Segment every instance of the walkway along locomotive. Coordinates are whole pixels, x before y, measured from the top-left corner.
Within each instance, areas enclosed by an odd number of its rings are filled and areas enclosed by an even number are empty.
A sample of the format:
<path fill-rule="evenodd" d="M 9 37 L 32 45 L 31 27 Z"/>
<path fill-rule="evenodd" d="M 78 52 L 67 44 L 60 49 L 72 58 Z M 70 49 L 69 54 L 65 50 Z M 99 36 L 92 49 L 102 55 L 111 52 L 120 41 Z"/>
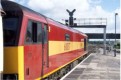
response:
<path fill-rule="evenodd" d="M 4 42 L 4 63 L 3 78 L 6 79 L 31 80 L 38 79 L 36 80 L 45 79 L 50 79 L 54 80 L 58 79 L 63 75 L 69 71 L 74 64 L 80 60 L 82 56 L 86 54 L 86 45 L 87 37 L 85 34 L 71 28 L 62 24 L 32 10 L 13 2 L 5 0 L 2 0 L 2 6 L 6 14 L 3 18 L 3 22 Z"/>

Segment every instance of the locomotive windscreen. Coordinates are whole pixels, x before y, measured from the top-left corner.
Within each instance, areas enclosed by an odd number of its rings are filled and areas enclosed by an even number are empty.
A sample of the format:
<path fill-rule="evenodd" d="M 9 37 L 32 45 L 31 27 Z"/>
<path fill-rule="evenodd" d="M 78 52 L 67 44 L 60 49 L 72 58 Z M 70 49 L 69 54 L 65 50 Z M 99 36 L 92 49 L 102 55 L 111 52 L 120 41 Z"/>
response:
<path fill-rule="evenodd" d="M 10 45 L 15 45 L 16 39 L 16 32 L 17 34 L 16 30 L 17 32 L 18 18 L 3 18 L 3 25 L 4 39 L 4 45 L 8 45 L 12 46 Z"/>

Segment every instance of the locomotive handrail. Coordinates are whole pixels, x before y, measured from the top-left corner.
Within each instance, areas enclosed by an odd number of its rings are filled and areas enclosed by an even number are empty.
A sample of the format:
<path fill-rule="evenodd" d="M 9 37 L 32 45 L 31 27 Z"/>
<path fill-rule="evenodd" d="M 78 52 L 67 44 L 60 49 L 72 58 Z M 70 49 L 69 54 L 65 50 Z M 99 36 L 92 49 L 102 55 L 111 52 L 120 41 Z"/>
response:
<path fill-rule="evenodd" d="M 47 57 L 46 55 L 47 59 L 47 63 L 46 67 L 49 67 L 49 47 L 47 46 L 47 50 L 48 48 L 47 53 Z M 47 18 L 44 19 L 47 21 L 47 30 L 48 31 L 49 31 L 49 25 L 48 24 L 49 24 L 47 20 Z M 47 32 L 47 39 L 48 41 L 48 32 Z M 47 45 L 49 45 L 48 42 L 47 43 Z"/>
<path fill-rule="evenodd" d="M 7 14 L 3 11 L 5 10 L 0 9 L 0 13 L 2 17 L 3 16 Z"/>

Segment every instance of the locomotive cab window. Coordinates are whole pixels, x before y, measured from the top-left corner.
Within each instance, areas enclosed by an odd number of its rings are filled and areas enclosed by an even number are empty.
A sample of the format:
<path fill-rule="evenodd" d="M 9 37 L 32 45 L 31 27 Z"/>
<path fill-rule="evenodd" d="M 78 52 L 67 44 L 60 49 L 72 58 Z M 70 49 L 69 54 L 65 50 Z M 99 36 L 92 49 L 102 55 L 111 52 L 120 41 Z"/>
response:
<path fill-rule="evenodd" d="M 36 43 L 37 41 L 37 23 L 33 22 L 32 23 L 32 37 L 33 43 Z"/>
<path fill-rule="evenodd" d="M 15 44 L 16 34 L 15 36 L 16 33 L 18 21 L 18 18 L 5 18 L 3 19 L 3 23 L 4 29 L 3 27 L 4 31 L 4 38 L 5 46 L 7 44 L 8 45 Z"/>
<path fill-rule="evenodd" d="M 42 27 L 41 23 L 38 23 L 37 28 L 37 42 L 40 43 L 42 42 Z"/>
<path fill-rule="evenodd" d="M 69 34 L 65 34 L 65 39 L 66 41 L 70 41 L 70 35 Z"/>
<path fill-rule="evenodd" d="M 27 44 L 32 43 L 34 44 L 35 43 L 40 43 L 42 40 L 41 41 L 42 37 L 41 39 L 42 35 L 42 32 L 41 23 L 36 22 L 32 21 L 29 21 L 28 24 L 27 30 L 26 34 L 25 43 L 29 43 Z"/>
<path fill-rule="evenodd" d="M 29 20 L 28 24 L 26 36 L 25 41 L 26 39 L 26 43 L 32 43 L 32 22 L 30 21 Z"/>
<path fill-rule="evenodd" d="M 21 25 L 19 24 L 21 24 L 21 20 L 20 17 L 16 16 L 11 15 L 13 16 L 10 15 L 6 15 L 2 18 L 3 20 L 2 19 L 3 23 L 3 32 L 4 38 L 3 36 L 4 40 L 4 46 L 13 46 L 18 45 L 19 35 L 19 33 Z"/>
<path fill-rule="evenodd" d="M 43 33 L 44 43 L 47 43 L 48 37 L 47 38 L 48 34 L 48 29 L 47 24 L 44 24 L 44 28 Z"/>

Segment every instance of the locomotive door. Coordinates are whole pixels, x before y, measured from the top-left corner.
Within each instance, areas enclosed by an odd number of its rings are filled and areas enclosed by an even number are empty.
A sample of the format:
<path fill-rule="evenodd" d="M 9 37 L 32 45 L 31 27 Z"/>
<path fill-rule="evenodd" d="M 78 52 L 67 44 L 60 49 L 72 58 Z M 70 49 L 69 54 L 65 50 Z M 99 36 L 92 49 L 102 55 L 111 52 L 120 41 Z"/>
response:
<path fill-rule="evenodd" d="M 84 42 L 84 51 L 86 51 L 87 47 L 86 49 L 87 43 L 87 39 L 85 37 Z"/>
<path fill-rule="evenodd" d="M 44 72 L 48 65 L 48 57 L 49 59 L 48 54 L 48 30 L 47 25 L 46 25 L 42 23 L 31 20 L 29 20 L 27 26 L 25 37 L 24 53 L 24 69 L 25 79 L 30 80 L 28 79 L 32 79 L 34 80 L 34 79 L 44 75 L 45 72 Z"/>
<path fill-rule="evenodd" d="M 43 39 L 42 44 L 42 50 L 43 48 L 42 53 L 42 73 L 43 71 L 42 75 L 43 74 L 45 70 L 46 70 L 49 65 L 49 60 L 48 47 L 48 28 L 46 24 L 43 24 L 43 31 L 42 35 L 43 33 L 43 37 L 42 41 Z"/>

